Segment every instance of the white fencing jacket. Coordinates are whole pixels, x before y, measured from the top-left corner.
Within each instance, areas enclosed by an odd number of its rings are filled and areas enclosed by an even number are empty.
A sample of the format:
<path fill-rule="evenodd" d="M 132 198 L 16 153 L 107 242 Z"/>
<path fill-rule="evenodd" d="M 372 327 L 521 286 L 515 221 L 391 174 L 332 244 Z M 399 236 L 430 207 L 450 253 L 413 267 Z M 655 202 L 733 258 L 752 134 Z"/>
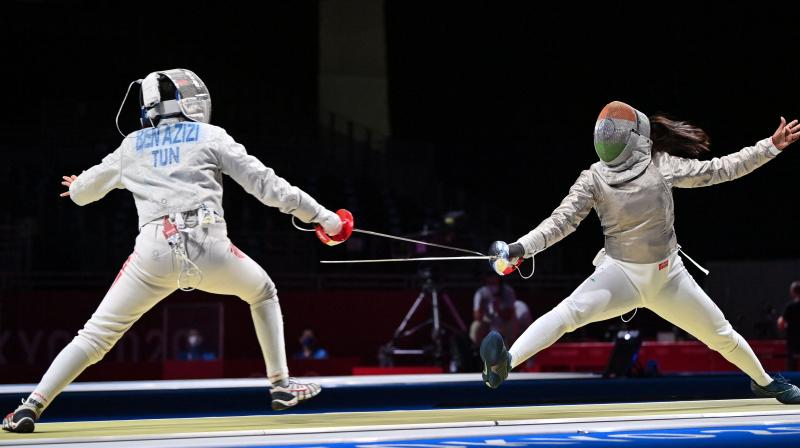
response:
<path fill-rule="evenodd" d="M 99 200 L 113 189 L 127 189 L 133 194 L 139 217 L 139 227 L 166 215 L 194 210 L 204 205 L 223 216 L 222 199 L 222 174 L 227 174 L 262 203 L 293 215 L 304 222 L 322 223 L 326 230 L 338 228 L 340 221 L 336 215 L 319 204 L 310 196 L 277 175 L 255 157 L 247 153 L 243 145 L 239 144 L 220 127 L 204 123 L 172 120 L 164 122 L 157 127 L 143 129 L 129 134 L 115 151 L 105 157 L 102 162 L 83 172 L 70 186 L 70 196 L 76 204 L 83 205 Z"/>
<path fill-rule="evenodd" d="M 552 214 L 531 231 L 517 241 L 523 245 L 527 258 L 551 246 L 573 232 L 593 207 L 599 216 L 605 237 L 605 250 L 608 255 L 618 260 L 635 263 L 654 263 L 664 260 L 678 248 L 674 228 L 674 206 L 671 188 L 692 188 L 712 185 L 736 179 L 753 171 L 775 157 L 780 152 L 773 144 L 771 138 L 767 138 L 750 147 L 746 147 L 735 153 L 705 161 L 676 157 L 663 152 L 655 153 L 645 169 L 629 180 L 612 186 L 607 182 L 609 176 L 601 162 L 594 163 L 588 170 L 584 170 L 561 203 Z M 650 159 L 649 144 L 646 156 Z"/>

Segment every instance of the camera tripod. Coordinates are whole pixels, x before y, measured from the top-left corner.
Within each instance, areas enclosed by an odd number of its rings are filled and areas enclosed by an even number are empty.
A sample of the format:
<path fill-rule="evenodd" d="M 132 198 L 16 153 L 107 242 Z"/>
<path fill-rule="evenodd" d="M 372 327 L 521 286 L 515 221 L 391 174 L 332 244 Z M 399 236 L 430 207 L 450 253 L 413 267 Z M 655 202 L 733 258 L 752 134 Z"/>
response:
<path fill-rule="evenodd" d="M 379 358 L 382 365 L 393 365 L 393 355 L 431 355 L 436 365 L 441 365 L 445 351 L 444 330 L 448 330 L 452 333 L 466 332 L 466 327 L 450 299 L 447 295 L 440 295 L 429 273 L 423 272 L 424 281 L 420 292 L 413 304 L 395 331 L 390 342 L 381 347 Z M 431 339 L 432 345 L 419 348 L 397 348 L 396 344 L 399 339 L 415 334 L 431 325 Z M 431 300 L 431 317 L 424 321 L 410 328 L 406 327 L 420 306 L 426 298 Z M 455 326 L 443 322 L 441 317 L 440 303 L 444 302 L 451 317 L 454 322 Z"/>

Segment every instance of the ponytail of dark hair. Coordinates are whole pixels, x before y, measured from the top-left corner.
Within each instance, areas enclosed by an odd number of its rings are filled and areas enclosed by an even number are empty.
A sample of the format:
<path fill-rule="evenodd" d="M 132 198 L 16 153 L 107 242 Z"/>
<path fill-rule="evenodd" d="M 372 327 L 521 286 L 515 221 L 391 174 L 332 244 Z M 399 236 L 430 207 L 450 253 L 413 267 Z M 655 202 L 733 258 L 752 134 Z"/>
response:
<path fill-rule="evenodd" d="M 709 152 L 710 140 L 705 131 L 684 121 L 676 121 L 671 119 L 664 115 L 657 114 L 649 117 L 651 129 L 651 140 L 653 141 L 652 152 L 665 152 L 671 155 L 686 158 L 697 158 L 703 154 Z"/>

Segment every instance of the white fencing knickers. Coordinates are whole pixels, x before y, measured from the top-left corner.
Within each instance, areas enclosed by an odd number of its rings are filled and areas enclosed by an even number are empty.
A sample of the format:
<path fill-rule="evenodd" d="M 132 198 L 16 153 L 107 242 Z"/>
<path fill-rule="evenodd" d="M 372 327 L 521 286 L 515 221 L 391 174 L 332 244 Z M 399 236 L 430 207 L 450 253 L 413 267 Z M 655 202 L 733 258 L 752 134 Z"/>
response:
<path fill-rule="evenodd" d="M 509 350 L 512 356 L 512 368 L 516 366 L 555 342 L 564 334 L 590 323 L 619 316 L 641 307 L 650 309 L 663 318 L 681 328 L 719 353 L 762 386 L 768 385 L 772 380 L 766 373 L 747 342 L 734 330 L 721 311 L 695 281 L 684 267 L 681 257 L 675 252 L 668 258 L 657 263 L 647 264 L 629 263 L 613 259 L 607 255 L 602 258 L 593 274 L 587 279 L 568 297 L 553 309 L 536 320 L 517 340 Z"/>
<path fill-rule="evenodd" d="M 180 262 L 174 257 L 162 232 L 162 226 L 157 220 L 143 226 L 136 240 L 134 251 L 126 262 L 95 312 L 78 334 L 57 356 L 28 400 L 41 411 L 88 366 L 100 360 L 141 316 L 178 287 L 177 279 L 181 269 Z M 225 222 L 218 222 L 203 227 L 199 226 L 184 234 L 189 258 L 202 270 L 202 279 L 196 288 L 207 292 L 238 296 L 249 304 L 257 336 L 265 360 L 268 378 L 272 383 L 289 377 L 285 353 L 282 316 L 274 283 L 260 266 L 234 246 L 228 238 Z"/>

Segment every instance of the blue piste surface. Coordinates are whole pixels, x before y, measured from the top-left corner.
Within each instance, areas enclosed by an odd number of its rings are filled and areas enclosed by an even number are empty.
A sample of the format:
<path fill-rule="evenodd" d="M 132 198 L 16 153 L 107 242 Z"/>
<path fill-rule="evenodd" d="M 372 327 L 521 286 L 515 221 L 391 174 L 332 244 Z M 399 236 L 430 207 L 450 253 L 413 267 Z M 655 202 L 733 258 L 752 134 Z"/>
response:
<path fill-rule="evenodd" d="M 457 437 L 411 440 L 388 440 L 370 443 L 348 443 L 332 444 L 292 445 L 297 448 L 337 448 L 352 447 L 375 448 L 450 448 L 495 447 L 499 446 L 520 447 L 552 446 L 583 447 L 657 448 L 742 447 L 800 447 L 800 425 L 782 425 L 778 426 L 758 425 L 733 426 L 608 432 L 602 432 L 581 434 L 575 433 L 520 435 L 503 435 L 503 427 L 498 427 L 497 434 L 480 437 Z"/>

